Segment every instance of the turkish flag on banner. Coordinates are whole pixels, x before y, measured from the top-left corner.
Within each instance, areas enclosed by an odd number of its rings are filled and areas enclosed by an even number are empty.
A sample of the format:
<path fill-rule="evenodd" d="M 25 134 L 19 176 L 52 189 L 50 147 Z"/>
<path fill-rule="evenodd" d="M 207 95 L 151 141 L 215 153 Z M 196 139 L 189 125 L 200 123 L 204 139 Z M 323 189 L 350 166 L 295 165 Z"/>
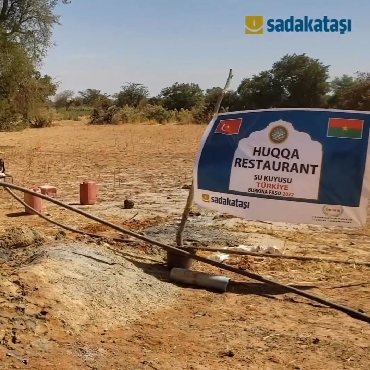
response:
<path fill-rule="evenodd" d="M 242 122 L 242 118 L 236 118 L 238 119 L 233 119 L 221 120 L 215 131 L 215 133 L 220 133 L 228 135 L 231 135 L 238 134 L 240 130 Z"/>

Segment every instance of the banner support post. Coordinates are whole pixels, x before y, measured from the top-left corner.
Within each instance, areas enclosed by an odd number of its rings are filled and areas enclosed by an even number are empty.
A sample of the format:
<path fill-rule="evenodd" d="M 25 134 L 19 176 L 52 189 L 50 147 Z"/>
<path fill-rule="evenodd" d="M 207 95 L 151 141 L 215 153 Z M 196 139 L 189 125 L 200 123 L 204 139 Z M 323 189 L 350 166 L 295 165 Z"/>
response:
<path fill-rule="evenodd" d="M 190 212 L 193 205 L 194 197 L 194 184 L 193 179 L 191 185 L 189 192 L 186 203 L 179 226 L 176 233 L 176 245 L 179 247 L 183 247 L 183 235 L 187 220 Z M 220 95 L 214 108 L 213 115 L 214 117 L 218 114 L 221 104 L 226 92 L 229 88 L 232 78 L 233 78 L 232 69 L 230 69 L 228 77 L 225 86 Z"/>

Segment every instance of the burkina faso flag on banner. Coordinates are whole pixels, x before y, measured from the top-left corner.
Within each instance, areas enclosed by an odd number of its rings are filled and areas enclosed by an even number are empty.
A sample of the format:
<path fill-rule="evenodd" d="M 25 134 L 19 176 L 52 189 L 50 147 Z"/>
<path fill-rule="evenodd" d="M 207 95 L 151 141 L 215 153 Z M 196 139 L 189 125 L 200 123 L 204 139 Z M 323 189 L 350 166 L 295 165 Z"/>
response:
<path fill-rule="evenodd" d="M 328 123 L 328 127 L 327 136 L 330 137 L 342 138 L 357 139 L 361 139 L 362 137 L 363 126 L 364 122 L 363 120 L 353 119 L 330 118 Z"/>

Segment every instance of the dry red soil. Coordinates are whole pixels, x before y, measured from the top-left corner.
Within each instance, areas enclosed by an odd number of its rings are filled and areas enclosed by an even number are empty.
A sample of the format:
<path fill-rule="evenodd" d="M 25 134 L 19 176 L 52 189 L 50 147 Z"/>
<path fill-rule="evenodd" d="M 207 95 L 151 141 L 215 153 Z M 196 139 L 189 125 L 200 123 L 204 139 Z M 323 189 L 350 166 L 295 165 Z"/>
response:
<path fill-rule="evenodd" d="M 55 237 L 59 229 L 36 216 L 23 216 L 23 207 L 1 189 L 0 231 L 5 233 L 11 227 L 28 227 L 43 234 L 44 242 L 28 246 L 5 246 L 0 243 L 0 251 L 8 253 L 8 259 L 0 260 L 0 369 L 69 370 L 81 369 L 212 370 L 230 369 L 273 370 L 309 370 L 370 369 L 370 325 L 337 311 L 279 289 L 197 263 L 192 268 L 201 271 L 226 275 L 232 279 L 226 294 L 215 293 L 193 287 L 177 286 L 169 281 L 169 273 L 163 263 L 165 254 L 140 242 L 123 244 L 107 241 L 97 242 L 68 233 L 60 239 Z M 83 123 L 59 122 L 55 127 L 0 134 L 3 156 L 16 184 L 27 186 L 48 183 L 58 186 L 58 199 L 70 203 L 78 202 L 79 183 L 87 178 L 97 181 L 99 188 L 98 205 L 86 207 L 87 211 L 139 232 L 149 227 L 177 224 L 187 195 L 182 187 L 191 181 L 193 161 L 204 127 L 200 126 L 151 125 L 89 126 Z M 320 262 L 304 262 L 265 258 L 240 257 L 230 259 L 227 263 L 294 285 L 331 300 L 370 313 L 370 267 Z M 217 231 L 221 235 L 228 228 L 247 240 L 252 234 L 273 237 L 285 242 L 287 253 L 370 261 L 369 227 L 349 230 L 286 227 L 260 223 L 245 222 L 225 225 Z M 43 213 L 60 222 L 91 232 L 114 236 L 118 234 L 80 216 L 46 203 Z M 135 207 L 130 212 L 114 206 L 113 202 L 122 202 L 127 197 L 135 199 Z M 103 260 L 88 257 L 93 252 Z M 198 222 L 194 216 L 189 223 Z M 107 257 L 112 263 L 104 262 Z"/>

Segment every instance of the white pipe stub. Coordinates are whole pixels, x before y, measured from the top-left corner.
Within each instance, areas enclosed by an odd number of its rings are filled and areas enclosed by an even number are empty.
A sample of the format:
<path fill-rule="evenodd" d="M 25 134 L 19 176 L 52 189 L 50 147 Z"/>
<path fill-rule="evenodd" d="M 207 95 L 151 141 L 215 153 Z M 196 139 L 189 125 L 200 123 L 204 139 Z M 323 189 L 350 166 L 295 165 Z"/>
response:
<path fill-rule="evenodd" d="M 172 268 L 170 275 L 170 279 L 174 281 L 183 283 L 191 285 L 194 285 L 206 288 L 212 289 L 223 292 L 226 292 L 227 287 L 230 280 L 230 278 L 223 276 L 219 276 L 191 270 L 179 268 Z"/>

